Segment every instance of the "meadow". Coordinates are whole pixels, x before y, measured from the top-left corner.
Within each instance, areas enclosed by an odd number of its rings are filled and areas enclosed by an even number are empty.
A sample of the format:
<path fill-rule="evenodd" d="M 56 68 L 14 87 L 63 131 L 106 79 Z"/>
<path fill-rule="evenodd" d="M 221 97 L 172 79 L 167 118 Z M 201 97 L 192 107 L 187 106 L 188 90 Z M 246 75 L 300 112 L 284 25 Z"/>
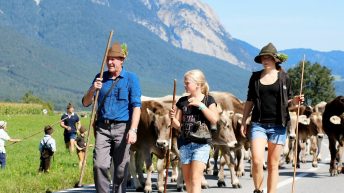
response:
<path fill-rule="evenodd" d="M 78 166 L 78 159 L 76 153 L 71 154 L 66 150 L 63 138 L 63 130 L 59 125 L 61 114 L 47 115 L 37 114 L 39 115 L 0 115 L 0 120 L 4 120 L 7 121 L 7 131 L 11 138 L 26 139 L 22 141 L 14 144 L 10 142 L 6 141 L 7 164 L 5 170 L 0 170 L 0 193 L 34 193 L 55 191 L 72 187 L 78 182 L 80 174 Z M 44 126 L 50 124 L 54 124 L 54 132 L 52 136 L 56 140 L 57 146 L 57 151 L 54 155 L 49 173 L 39 173 L 38 170 L 40 159 L 40 154 L 38 148 L 40 140 L 43 138 L 44 134 L 43 130 Z M 89 184 L 93 183 L 92 163 L 92 154 L 93 148 L 90 148 L 87 160 L 87 164 L 85 174 L 83 180 L 83 184 Z M 89 122 L 89 118 L 81 118 L 81 123 L 88 129 Z M 91 132 L 91 144 L 94 140 L 93 136 Z M 30 136 L 34 134 L 38 134 L 31 137 Z"/>

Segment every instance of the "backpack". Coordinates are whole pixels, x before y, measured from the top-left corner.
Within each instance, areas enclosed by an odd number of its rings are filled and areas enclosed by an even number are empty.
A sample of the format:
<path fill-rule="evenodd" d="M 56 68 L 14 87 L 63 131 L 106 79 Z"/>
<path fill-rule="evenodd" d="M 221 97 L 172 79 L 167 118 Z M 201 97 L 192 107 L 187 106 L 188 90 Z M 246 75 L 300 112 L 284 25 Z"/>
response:
<path fill-rule="evenodd" d="M 43 144 L 41 152 L 41 157 L 43 158 L 47 158 L 53 155 L 54 152 L 52 150 L 48 145 L 48 143 L 49 139 L 44 143 Z"/>

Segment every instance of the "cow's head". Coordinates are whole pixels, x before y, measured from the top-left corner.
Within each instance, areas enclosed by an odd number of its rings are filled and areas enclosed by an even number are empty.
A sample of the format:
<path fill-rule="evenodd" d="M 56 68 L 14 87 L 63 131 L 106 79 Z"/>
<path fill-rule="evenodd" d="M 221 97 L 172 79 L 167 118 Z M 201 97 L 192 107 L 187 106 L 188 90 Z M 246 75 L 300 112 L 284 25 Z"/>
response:
<path fill-rule="evenodd" d="M 344 96 L 339 96 L 337 97 L 326 105 L 325 107 L 325 111 L 324 114 L 328 115 L 330 114 L 331 116 L 334 115 L 340 116 L 341 115 L 344 113 Z"/>
<path fill-rule="evenodd" d="M 233 128 L 232 119 L 234 112 L 232 111 L 225 110 L 221 112 L 220 115 L 219 119 L 217 123 L 217 132 L 212 135 L 213 144 L 216 145 L 225 145 L 231 148 L 235 147 L 237 143 L 237 142 Z"/>
<path fill-rule="evenodd" d="M 150 127 L 154 132 L 155 133 L 157 138 L 156 143 L 157 147 L 162 148 L 166 150 L 168 149 L 169 144 L 170 126 L 169 128 L 170 123 L 170 119 L 168 115 L 168 111 L 161 106 L 161 108 L 159 107 L 160 108 L 159 111 L 153 111 L 147 108 L 147 112 L 149 116 L 150 123 Z"/>
<path fill-rule="evenodd" d="M 323 138 L 324 136 L 324 132 L 322 122 L 322 116 L 321 112 L 313 112 L 310 117 L 311 124 L 316 128 L 317 136 L 319 138 Z"/>

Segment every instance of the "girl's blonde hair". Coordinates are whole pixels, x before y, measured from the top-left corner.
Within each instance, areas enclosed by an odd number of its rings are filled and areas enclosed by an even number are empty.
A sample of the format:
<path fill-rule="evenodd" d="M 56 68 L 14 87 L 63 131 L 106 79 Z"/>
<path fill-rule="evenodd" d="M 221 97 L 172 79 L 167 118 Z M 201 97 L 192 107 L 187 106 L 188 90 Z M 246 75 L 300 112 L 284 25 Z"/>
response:
<path fill-rule="evenodd" d="M 196 83 L 200 85 L 201 89 L 201 92 L 206 95 L 208 95 L 209 91 L 209 86 L 205 78 L 205 77 L 204 73 L 200 70 L 199 69 L 196 69 L 188 71 L 184 74 L 184 76 L 185 79 L 188 78 L 192 80 Z"/>

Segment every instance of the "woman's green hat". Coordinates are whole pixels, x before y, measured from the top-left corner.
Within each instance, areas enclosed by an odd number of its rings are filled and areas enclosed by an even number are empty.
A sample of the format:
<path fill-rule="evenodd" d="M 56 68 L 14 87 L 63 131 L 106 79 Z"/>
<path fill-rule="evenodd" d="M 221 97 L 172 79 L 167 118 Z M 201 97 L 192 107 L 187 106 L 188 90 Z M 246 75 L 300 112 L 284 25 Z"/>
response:
<path fill-rule="evenodd" d="M 254 59 L 255 62 L 257 63 L 261 63 L 261 56 L 265 56 L 267 55 L 273 57 L 276 63 L 276 64 L 280 64 L 288 59 L 287 55 L 280 53 L 278 53 L 276 48 L 275 47 L 272 43 L 269 43 L 269 44 L 263 47 L 260 52 Z"/>

